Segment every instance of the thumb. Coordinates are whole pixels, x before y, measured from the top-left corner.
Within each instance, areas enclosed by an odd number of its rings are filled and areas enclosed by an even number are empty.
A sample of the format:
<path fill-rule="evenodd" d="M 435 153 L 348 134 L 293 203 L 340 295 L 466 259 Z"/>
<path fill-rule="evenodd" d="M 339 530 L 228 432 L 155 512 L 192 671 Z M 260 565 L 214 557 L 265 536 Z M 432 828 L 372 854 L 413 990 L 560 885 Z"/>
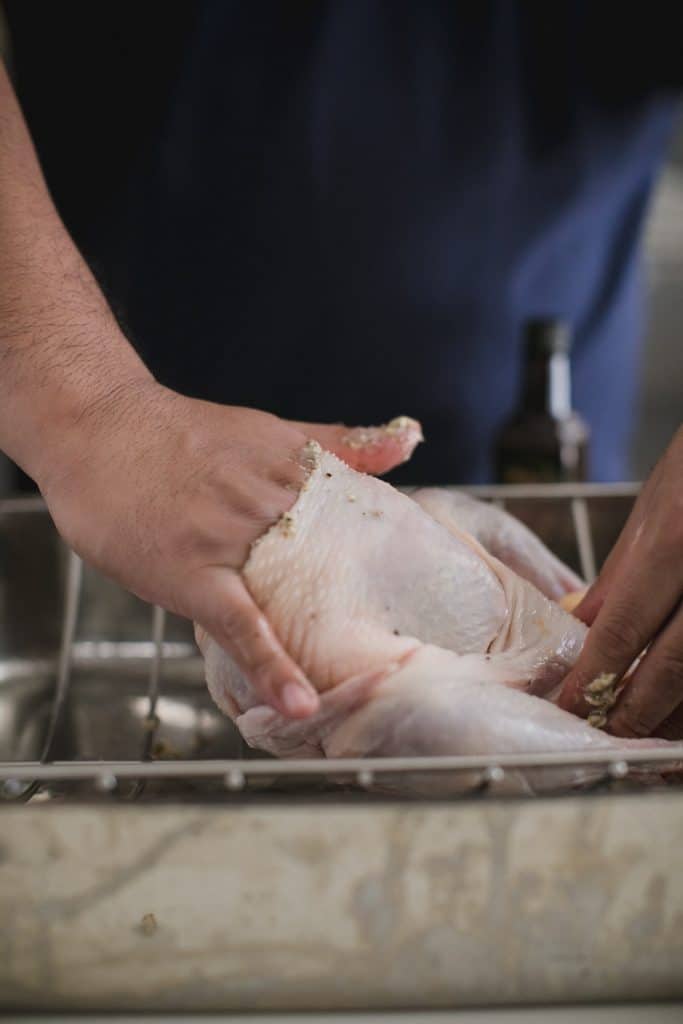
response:
<path fill-rule="evenodd" d="M 352 428 L 342 425 L 315 424 L 296 422 L 292 424 L 320 444 L 325 449 L 333 453 L 355 470 L 375 475 L 384 473 L 409 459 L 415 447 L 423 438 L 420 422 L 406 416 L 400 416 L 379 427 L 358 427 Z"/>
<path fill-rule="evenodd" d="M 274 708 L 287 718 L 298 719 L 307 717 L 319 708 L 319 699 L 316 691 L 282 645 L 268 621 L 255 603 L 241 577 L 234 571 L 212 566 L 186 586 L 189 616 L 195 619 L 195 639 L 202 650 L 206 647 L 207 633 L 228 653 L 251 685 L 252 690 L 262 702 Z"/>

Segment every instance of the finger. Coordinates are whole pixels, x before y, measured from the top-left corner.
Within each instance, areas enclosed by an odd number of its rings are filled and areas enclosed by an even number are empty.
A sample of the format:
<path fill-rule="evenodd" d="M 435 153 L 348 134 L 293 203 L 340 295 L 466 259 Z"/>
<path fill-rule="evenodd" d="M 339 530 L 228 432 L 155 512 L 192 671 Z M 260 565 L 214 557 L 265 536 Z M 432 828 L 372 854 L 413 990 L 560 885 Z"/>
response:
<path fill-rule="evenodd" d="M 652 735 L 658 728 L 683 702 L 683 606 L 681 606 L 652 644 L 640 663 L 632 678 L 626 685 L 617 704 L 608 721 L 609 731 L 616 735 L 626 737 L 643 737 Z"/>
<path fill-rule="evenodd" d="M 292 424 L 320 443 L 322 447 L 336 455 L 354 469 L 371 474 L 381 474 L 408 460 L 418 443 L 423 440 L 421 426 L 417 421 L 405 416 L 401 416 L 382 426 L 350 428 L 342 425 L 333 425 L 298 423 Z"/>
<path fill-rule="evenodd" d="M 241 578 L 232 571 L 220 567 L 204 572 L 194 594 L 190 589 L 189 598 L 192 604 L 191 615 L 196 621 L 195 635 L 199 643 L 203 642 L 202 629 L 206 631 L 233 659 L 262 701 L 290 718 L 306 718 L 319 708 L 319 696 L 300 669 L 285 651 L 266 618 L 258 608 Z"/>
<path fill-rule="evenodd" d="M 586 592 L 583 598 L 574 610 L 575 616 L 588 625 L 592 625 L 599 613 L 609 591 L 617 582 L 642 534 L 643 520 L 641 498 L 639 498 L 616 542 L 603 565 L 598 577 Z"/>
<path fill-rule="evenodd" d="M 681 703 L 671 715 L 656 729 L 656 737 L 676 741 L 683 740 L 683 703 Z"/>
<path fill-rule="evenodd" d="M 573 614 L 587 625 L 592 625 L 600 611 L 610 590 L 624 570 L 627 553 L 630 549 L 633 534 L 625 529 L 610 552 L 597 578 L 585 592 L 577 605 L 573 608 Z"/>
<path fill-rule="evenodd" d="M 674 494 L 674 507 L 667 495 L 667 483 L 680 480 L 683 466 L 683 426 L 678 431 L 642 489 L 615 545 L 605 563 L 598 579 L 589 590 L 584 600 L 574 613 L 590 626 L 596 618 L 608 592 L 616 582 L 625 564 L 629 561 L 643 541 L 652 531 L 657 509 L 675 507 L 677 502 Z"/>
<path fill-rule="evenodd" d="M 640 565 L 623 572 L 608 594 L 590 630 L 578 661 L 565 680 L 558 702 L 563 709 L 585 716 L 590 709 L 584 697 L 584 687 L 603 673 L 612 673 L 619 679 L 660 629 L 678 603 L 680 588 L 674 572 L 666 573 L 652 561 L 644 567 Z"/>
<path fill-rule="evenodd" d="M 602 607 L 609 588 L 609 579 L 601 574 L 593 584 L 580 596 L 578 601 L 570 608 L 564 609 L 571 611 L 574 616 L 589 626 L 593 624 Z"/>

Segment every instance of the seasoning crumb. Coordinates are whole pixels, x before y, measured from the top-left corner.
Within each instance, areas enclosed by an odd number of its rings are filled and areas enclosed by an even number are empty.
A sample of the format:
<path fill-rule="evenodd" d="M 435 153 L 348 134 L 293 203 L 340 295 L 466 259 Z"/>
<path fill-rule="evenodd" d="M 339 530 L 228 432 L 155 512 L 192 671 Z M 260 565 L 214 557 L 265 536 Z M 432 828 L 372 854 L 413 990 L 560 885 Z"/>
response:
<path fill-rule="evenodd" d="M 400 635 L 398 628 L 393 630 L 393 635 L 398 636 Z"/>
<path fill-rule="evenodd" d="M 371 515 L 376 518 L 380 518 L 383 517 L 384 512 L 380 509 L 372 509 L 370 512 Z"/>
<path fill-rule="evenodd" d="M 419 423 L 407 416 L 403 415 L 394 418 L 382 428 L 384 432 L 390 435 L 400 433 L 408 429 L 413 428 L 420 432 L 420 438 L 422 434 Z"/>
<path fill-rule="evenodd" d="M 319 464 L 322 454 L 322 449 L 318 442 L 310 439 L 305 445 L 301 452 L 301 460 L 304 467 L 312 472 Z"/>
<path fill-rule="evenodd" d="M 152 913 L 146 913 L 142 918 L 139 926 L 139 930 L 144 936 L 149 937 L 153 935 L 158 929 L 158 924 L 155 915 Z"/>
<path fill-rule="evenodd" d="M 584 691 L 586 695 L 596 697 L 612 689 L 616 678 L 616 673 L 602 673 L 585 686 Z"/>
<path fill-rule="evenodd" d="M 607 723 L 607 714 L 616 704 L 619 694 L 617 677 L 615 673 L 601 673 L 584 687 L 584 698 L 593 710 L 589 714 L 587 720 L 590 725 L 599 729 L 603 728 Z"/>
<path fill-rule="evenodd" d="M 329 472 L 325 472 L 325 476 L 328 478 L 330 478 L 332 477 L 332 473 L 328 471 Z"/>
<path fill-rule="evenodd" d="M 350 494 L 348 495 L 347 496 L 347 500 L 350 502 L 355 502 L 357 499 L 355 495 Z"/>
<path fill-rule="evenodd" d="M 280 520 L 280 531 L 282 535 L 288 537 L 293 535 L 294 531 L 294 518 L 289 514 L 284 514 Z"/>
<path fill-rule="evenodd" d="M 356 428 L 348 434 L 342 439 L 342 443 L 348 447 L 355 450 L 377 444 L 377 440 L 373 433 L 370 429 Z"/>

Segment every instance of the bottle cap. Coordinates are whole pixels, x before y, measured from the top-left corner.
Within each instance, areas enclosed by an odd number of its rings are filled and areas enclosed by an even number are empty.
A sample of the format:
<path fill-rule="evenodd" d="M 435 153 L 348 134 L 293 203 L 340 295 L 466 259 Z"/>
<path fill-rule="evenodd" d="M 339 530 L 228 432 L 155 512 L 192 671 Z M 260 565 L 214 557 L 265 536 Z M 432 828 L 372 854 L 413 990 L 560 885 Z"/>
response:
<path fill-rule="evenodd" d="M 571 335 L 569 325 L 564 321 L 557 319 L 534 319 L 526 322 L 525 327 L 525 338 L 527 354 L 533 356 L 551 355 L 561 353 L 569 353 L 571 345 Z"/>

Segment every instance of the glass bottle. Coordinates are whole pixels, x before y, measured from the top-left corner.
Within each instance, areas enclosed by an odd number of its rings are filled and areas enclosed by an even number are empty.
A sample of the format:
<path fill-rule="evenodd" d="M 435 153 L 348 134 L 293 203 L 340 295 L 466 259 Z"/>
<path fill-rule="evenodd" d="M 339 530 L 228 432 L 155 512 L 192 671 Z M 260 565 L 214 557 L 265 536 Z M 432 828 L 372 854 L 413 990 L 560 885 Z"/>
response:
<path fill-rule="evenodd" d="M 495 455 L 496 479 L 502 483 L 572 482 L 585 480 L 588 468 L 589 426 L 571 407 L 570 330 L 564 322 L 554 319 L 530 320 L 525 326 L 525 364 L 519 405 L 513 415 L 503 426 L 497 438 Z"/>

